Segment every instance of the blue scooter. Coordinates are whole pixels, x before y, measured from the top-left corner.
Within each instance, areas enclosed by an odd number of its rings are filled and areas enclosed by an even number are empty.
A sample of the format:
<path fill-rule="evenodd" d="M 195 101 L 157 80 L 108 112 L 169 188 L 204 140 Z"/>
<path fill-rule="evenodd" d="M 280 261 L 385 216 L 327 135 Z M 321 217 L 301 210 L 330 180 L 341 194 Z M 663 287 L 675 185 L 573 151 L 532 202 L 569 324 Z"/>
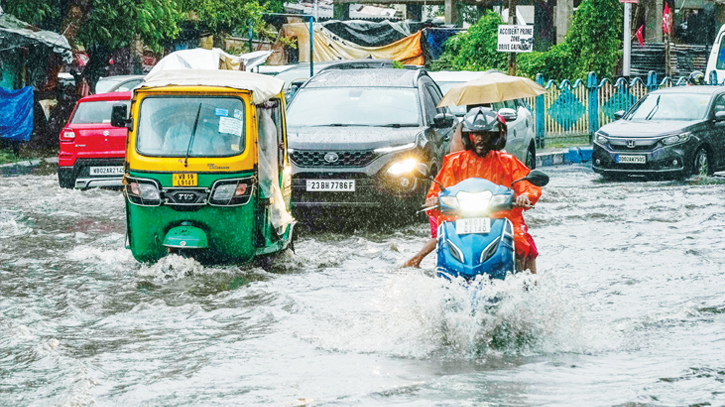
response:
<path fill-rule="evenodd" d="M 516 272 L 516 266 L 512 222 L 505 218 L 492 218 L 491 215 L 499 211 L 512 209 L 515 199 L 513 190 L 481 178 L 470 178 L 446 189 L 430 175 L 427 167 L 419 166 L 418 174 L 434 180 L 441 188 L 438 205 L 423 209 L 428 210 L 439 207 L 442 213 L 456 216 L 457 220 L 441 222 L 438 229 L 437 252 L 437 275 L 445 278 L 462 277 L 467 280 L 472 280 L 481 274 L 496 279 L 504 279 L 508 273 Z M 525 180 L 537 186 L 545 186 L 549 181 L 549 176 L 538 170 L 532 170 L 526 177 L 514 181 L 511 185 Z"/>

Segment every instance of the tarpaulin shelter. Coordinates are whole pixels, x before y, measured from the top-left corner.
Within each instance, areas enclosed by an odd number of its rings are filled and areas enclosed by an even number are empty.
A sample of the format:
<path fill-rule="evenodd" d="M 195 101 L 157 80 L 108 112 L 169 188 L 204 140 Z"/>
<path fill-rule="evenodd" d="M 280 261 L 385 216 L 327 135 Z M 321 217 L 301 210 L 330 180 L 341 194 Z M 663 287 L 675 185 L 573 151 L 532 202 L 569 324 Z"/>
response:
<path fill-rule="evenodd" d="M 380 46 L 362 46 L 342 38 L 336 35 L 321 24 L 313 24 L 313 32 L 314 62 L 354 59 L 384 59 L 397 60 L 404 64 L 421 65 L 425 63 L 421 42 L 422 33 L 418 32 L 386 45 Z M 296 37 L 299 51 L 299 62 L 309 62 L 309 25 L 301 23 L 285 24 L 280 31 L 280 37 L 291 39 Z M 283 64 L 287 61 L 277 60 L 270 60 L 270 64 Z"/>
<path fill-rule="evenodd" d="M 8 14 L 4 14 L 0 8 L 0 86 L 11 89 L 25 85 L 36 86 L 44 80 L 46 75 L 46 64 L 25 64 L 29 61 L 46 61 L 51 53 L 59 54 L 64 62 L 71 63 L 73 58 L 70 45 L 65 37 L 57 33 L 38 29 Z M 24 64 L 28 72 L 24 81 L 20 81 L 19 74 Z"/>
<path fill-rule="evenodd" d="M 4 141 L 23 142 L 29 141 L 33 130 L 33 91 L 32 87 L 28 86 L 18 90 L 8 91 L 0 86 L 0 140 Z"/>
<path fill-rule="evenodd" d="M 389 21 L 375 22 L 357 20 L 345 21 L 333 20 L 313 25 L 313 36 L 314 62 L 337 60 L 366 58 L 398 60 L 405 64 L 423 65 L 426 60 L 439 58 L 443 51 L 443 44 L 449 37 L 458 33 L 460 29 L 444 28 L 429 22 L 393 22 Z M 296 39 L 299 51 L 299 62 L 309 62 L 309 29 L 307 24 L 291 23 L 283 25 L 279 33 L 280 38 Z M 273 65 L 287 64 L 288 59 L 281 51 L 269 58 L 268 64 Z M 284 45 L 279 39 L 274 48 L 278 51 L 284 50 Z"/>

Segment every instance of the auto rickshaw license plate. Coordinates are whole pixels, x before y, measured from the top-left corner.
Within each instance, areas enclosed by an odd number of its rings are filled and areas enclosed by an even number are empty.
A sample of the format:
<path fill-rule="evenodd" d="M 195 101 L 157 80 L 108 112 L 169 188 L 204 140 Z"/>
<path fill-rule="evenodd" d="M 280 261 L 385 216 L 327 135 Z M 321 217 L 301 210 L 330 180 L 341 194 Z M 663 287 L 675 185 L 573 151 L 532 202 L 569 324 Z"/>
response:
<path fill-rule="evenodd" d="M 197 180 L 197 173 L 176 173 L 172 175 L 172 185 L 175 187 L 190 187 L 197 186 L 198 181 Z"/>
<path fill-rule="evenodd" d="M 456 235 L 469 234 L 485 234 L 490 232 L 490 218 L 467 218 L 456 220 Z"/>

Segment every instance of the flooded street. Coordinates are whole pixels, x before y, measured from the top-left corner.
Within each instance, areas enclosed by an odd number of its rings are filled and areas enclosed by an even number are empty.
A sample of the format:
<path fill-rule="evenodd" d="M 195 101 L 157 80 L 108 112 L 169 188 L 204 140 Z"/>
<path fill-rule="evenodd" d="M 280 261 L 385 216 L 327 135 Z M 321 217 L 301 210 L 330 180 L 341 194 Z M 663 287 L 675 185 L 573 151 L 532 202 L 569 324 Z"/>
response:
<path fill-rule="evenodd" d="M 537 275 L 522 275 L 480 287 L 483 296 L 501 299 L 495 308 L 486 301 L 471 301 L 471 291 L 433 276 L 434 255 L 425 259 L 420 270 L 399 267 L 422 246 L 428 235 L 428 223 L 416 223 L 397 228 L 364 228 L 353 233 L 301 232 L 294 253 L 286 252 L 271 273 L 252 267 L 205 267 L 193 260 L 171 255 L 154 265 L 139 264 L 125 247 L 125 217 L 123 195 L 115 190 L 74 191 L 59 188 L 56 175 L 0 178 L 0 406 L 176 405 L 369 406 L 646 406 L 725 405 L 725 179 L 717 177 L 691 182 L 604 182 L 587 167 L 544 167 L 552 179 L 538 205 L 525 215 L 540 252 Z"/>

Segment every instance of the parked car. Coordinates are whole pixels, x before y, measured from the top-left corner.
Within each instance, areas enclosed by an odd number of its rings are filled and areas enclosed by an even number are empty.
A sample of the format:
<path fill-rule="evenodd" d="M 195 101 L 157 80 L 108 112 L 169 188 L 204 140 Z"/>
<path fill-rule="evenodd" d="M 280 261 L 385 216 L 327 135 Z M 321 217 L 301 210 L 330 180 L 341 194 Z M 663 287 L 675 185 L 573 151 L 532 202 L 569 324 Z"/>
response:
<path fill-rule="evenodd" d="M 620 111 L 615 115 L 622 118 L 600 128 L 594 135 L 592 166 L 594 171 L 608 177 L 623 175 L 658 175 L 669 174 L 683 177 L 694 174 L 710 174 L 725 167 L 725 91 L 722 86 L 683 86 L 660 90 L 650 93 L 641 99 L 626 113 Z"/>
<path fill-rule="evenodd" d="M 277 78 L 285 81 L 284 89 L 286 100 L 289 102 L 301 85 L 310 78 L 310 65 L 308 62 L 280 67 L 269 67 L 263 66 L 259 67 L 259 73 L 274 75 Z M 313 70 L 315 75 L 327 69 L 361 69 L 392 68 L 392 60 L 382 60 L 360 59 L 356 60 L 330 61 L 318 62 L 313 63 Z"/>
<path fill-rule="evenodd" d="M 454 120 L 447 108 L 435 108 L 442 96 L 438 87 L 423 70 L 382 68 L 378 69 L 329 69 L 314 76 L 299 89 L 287 111 L 287 118 L 293 182 L 293 203 L 296 208 L 315 207 L 380 207 L 387 203 L 395 207 L 419 207 L 428 188 L 428 182 L 421 182 L 413 175 L 416 163 L 427 163 L 435 174 L 440 167 L 451 136 Z"/>
<path fill-rule="evenodd" d="M 58 175 L 60 186 L 64 188 L 74 188 L 85 189 L 90 187 L 109 186 L 121 186 L 126 143 L 127 129 L 111 126 L 111 114 L 113 105 L 119 103 L 129 105 L 133 92 L 118 92 L 92 95 L 79 99 L 68 122 L 60 133 L 60 145 Z"/>
<path fill-rule="evenodd" d="M 132 90 L 143 82 L 145 75 L 120 75 L 116 76 L 103 77 L 98 80 L 95 89 L 97 94 L 115 92 L 123 92 Z"/>
<path fill-rule="evenodd" d="M 536 167 L 535 120 L 525 101 L 521 99 L 492 103 L 492 109 L 498 111 L 504 108 L 512 109 L 517 112 L 515 120 L 507 120 L 508 134 L 505 151 L 515 156 L 532 170 Z M 466 71 L 440 71 L 428 73 L 437 83 L 444 95 L 452 88 L 486 74 L 486 72 Z M 465 106 L 453 106 L 449 108 L 452 113 L 459 117 L 463 117 L 467 111 Z"/>

